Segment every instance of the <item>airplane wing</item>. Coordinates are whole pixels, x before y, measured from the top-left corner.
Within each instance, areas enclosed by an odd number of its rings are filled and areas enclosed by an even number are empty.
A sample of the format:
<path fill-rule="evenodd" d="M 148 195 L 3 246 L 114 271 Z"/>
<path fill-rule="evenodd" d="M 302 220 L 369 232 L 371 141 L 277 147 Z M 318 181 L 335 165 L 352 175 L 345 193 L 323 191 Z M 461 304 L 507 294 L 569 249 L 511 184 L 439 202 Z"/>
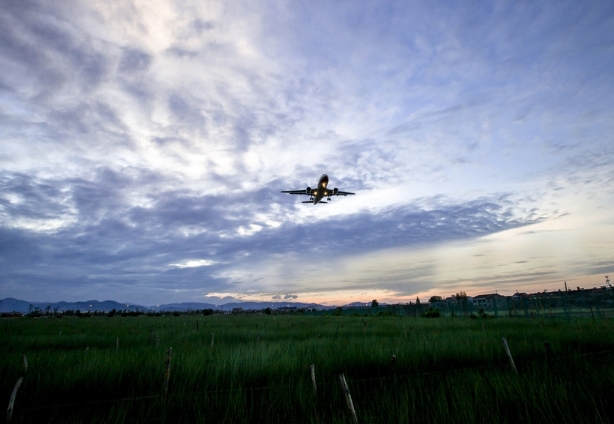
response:
<path fill-rule="evenodd" d="M 331 189 L 327 189 L 324 194 L 325 197 L 338 196 L 342 196 L 353 195 L 356 194 L 352 192 L 348 192 L 340 191 L 336 189 L 332 190 Z"/>
<path fill-rule="evenodd" d="M 293 195 L 308 195 L 307 190 L 292 190 L 290 191 L 281 191 L 281 193 L 287 193 Z"/>

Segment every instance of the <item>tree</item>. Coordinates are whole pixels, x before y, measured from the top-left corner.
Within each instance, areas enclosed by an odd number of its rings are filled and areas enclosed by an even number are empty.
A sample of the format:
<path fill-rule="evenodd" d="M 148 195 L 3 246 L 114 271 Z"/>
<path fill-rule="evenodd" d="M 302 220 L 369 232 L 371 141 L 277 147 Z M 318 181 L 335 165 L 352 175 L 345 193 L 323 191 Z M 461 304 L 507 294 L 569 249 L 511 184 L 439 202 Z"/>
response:
<path fill-rule="evenodd" d="M 437 302 L 442 300 L 444 299 L 440 296 L 431 296 L 430 300 L 429 298 L 429 303 L 432 303 Z"/>
<path fill-rule="evenodd" d="M 371 306 L 374 308 L 378 307 L 379 304 L 377 300 L 374 299 L 373 301 L 372 299 Z"/>
<path fill-rule="evenodd" d="M 419 297 L 417 297 L 416 300 L 416 306 L 420 306 L 421 304 Z"/>
<path fill-rule="evenodd" d="M 467 313 L 468 297 L 466 293 L 467 292 L 461 291 L 455 295 L 457 302 L 459 305 L 461 309 L 465 315 Z"/>

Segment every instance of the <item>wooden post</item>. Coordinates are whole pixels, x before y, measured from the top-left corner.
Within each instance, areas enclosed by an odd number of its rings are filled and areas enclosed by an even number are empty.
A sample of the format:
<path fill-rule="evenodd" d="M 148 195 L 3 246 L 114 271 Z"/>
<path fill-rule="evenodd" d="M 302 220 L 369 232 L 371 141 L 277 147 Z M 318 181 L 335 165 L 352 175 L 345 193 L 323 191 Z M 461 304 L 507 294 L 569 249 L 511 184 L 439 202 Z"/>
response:
<path fill-rule="evenodd" d="M 346 401 L 347 406 L 350 411 L 351 412 L 354 423 L 357 424 L 358 422 L 357 416 L 354 407 L 346 380 L 343 374 L 340 374 L 339 377 L 342 388 Z"/>
<path fill-rule="evenodd" d="M 24 379 L 28 369 L 27 357 L 23 354 L 23 367 L 24 367 L 22 376 L 18 380 L 14 388 L 10 397 L 9 404 L 7 410 L 6 418 L 6 422 L 10 422 L 12 418 L 12 414 L 14 409 L 14 404 L 17 392 Z"/>
<path fill-rule="evenodd" d="M 315 397 L 317 394 L 317 387 L 315 373 L 315 368 L 314 364 L 311 364 L 310 366 L 310 370 L 311 378 L 313 386 L 313 391 Z"/>
<path fill-rule="evenodd" d="M 566 282 L 565 283 L 565 306 L 566 314 L 568 322 L 570 322 L 570 317 L 569 298 L 569 294 Z"/>
<path fill-rule="evenodd" d="M 214 344 L 214 333 L 212 333 L 211 345 L 213 348 Z"/>
<path fill-rule="evenodd" d="M 116 352 L 118 351 L 119 347 L 119 339 L 117 336 L 116 341 Z"/>
<path fill-rule="evenodd" d="M 172 353 L 172 347 L 168 347 L 170 348 L 167 350 L 166 365 L 165 373 L 164 392 L 164 404 L 166 404 L 168 389 L 170 377 L 170 369 Z"/>
<path fill-rule="evenodd" d="M 12 418 L 13 408 L 14 410 L 14 404 L 17 392 L 19 388 L 23 381 L 24 377 L 23 376 L 18 378 L 18 380 L 14 388 L 10 397 L 9 403 L 6 416 L 6 422 L 10 422 Z"/>
<path fill-rule="evenodd" d="M 502 338 L 502 341 L 504 345 L 506 352 L 507 355 L 510 361 L 511 366 L 515 373 L 518 373 L 517 368 L 516 370 L 515 364 L 513 359 L 509 348 L 507 343 L 506 338 Z"/>

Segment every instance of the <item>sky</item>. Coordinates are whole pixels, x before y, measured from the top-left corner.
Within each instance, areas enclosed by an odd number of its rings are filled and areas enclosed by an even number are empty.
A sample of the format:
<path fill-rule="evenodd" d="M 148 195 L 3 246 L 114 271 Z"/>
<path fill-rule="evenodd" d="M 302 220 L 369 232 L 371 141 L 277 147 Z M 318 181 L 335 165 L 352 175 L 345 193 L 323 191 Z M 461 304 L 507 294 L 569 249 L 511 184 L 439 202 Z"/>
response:
<path fill-rule="evenodd" d="M 357 302 L 403 303 L 436 295 L 530 292 L 605 285 L 604 276 L 614 273 L 614 3 L 610 1 L 258 1 L 49 1 L 3 0 L 0 18 L 0 296 L 36 301 L 112 300 L 148 305 L 176 302 L 295 301 L 330 305 Z M 329 176 L 329 186 L 356 193 L 321 205 L 301 204 L 307 198 L 280 193 L 314 186 L 324 172 Z"/>

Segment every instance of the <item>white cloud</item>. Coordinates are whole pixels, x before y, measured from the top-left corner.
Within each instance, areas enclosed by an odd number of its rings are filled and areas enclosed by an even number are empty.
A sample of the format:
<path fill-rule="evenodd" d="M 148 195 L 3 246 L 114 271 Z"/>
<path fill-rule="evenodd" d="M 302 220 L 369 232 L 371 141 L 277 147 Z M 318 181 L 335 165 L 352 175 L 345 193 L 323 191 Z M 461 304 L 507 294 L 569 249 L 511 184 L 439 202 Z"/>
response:
<path fill-rule="evenodd" d="M 204 259 L 191 259 L 189 260 L 185 260 L 178 263 L 173 263 L 168 265 L 170 266 L 180 268 L 186 268 L 205 267 L 210 266 L 216 263 L 215 261 Z"/>

